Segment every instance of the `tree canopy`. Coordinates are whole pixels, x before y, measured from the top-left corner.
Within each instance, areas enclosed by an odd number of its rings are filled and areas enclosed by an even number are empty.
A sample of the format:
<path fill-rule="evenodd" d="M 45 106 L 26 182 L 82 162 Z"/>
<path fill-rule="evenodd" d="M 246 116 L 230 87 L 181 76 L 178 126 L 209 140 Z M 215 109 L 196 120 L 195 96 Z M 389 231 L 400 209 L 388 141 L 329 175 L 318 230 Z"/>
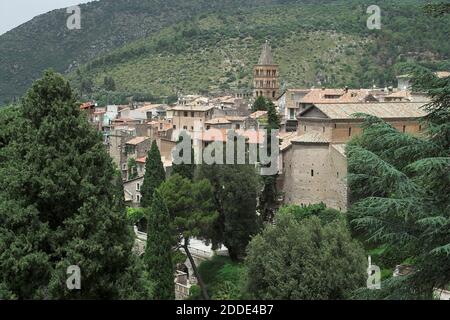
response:
<path fill-rule="evenodd" d="M 112 160 L 105 151 L 100 134 L 95 131 L 81 112 L 70 86 L 60 75 L 47 70 L 42 79 L 36 81 L 23 99 L 21 105 L 14 111 L 7 111 L 7 116 L 15 120 L 8 123 L 0 131 L 1 140 L 0 155 L 0 280 L 1 292 L 23 299 L 115 299 L 128 297 L 135 293 L 141 293 L 141 297 L 146 298 L 132 252 L 133 240 L 132 232 L 126 220 L 122 186 L 118 181 Z M 67 268 L 72 265 L 79 265 L 83 281 L 81 291 L 70 291 L 66 288 Z M 137 281 L 132 284 L 126 281 L 132 272 Z"/>
<path fill-rule="evenodd" d="M 159 149 L 157 145 L 156 140 L 154 140 L 149 151 L 146 159 L 144 179 L 143 183 L 141 187 L 141 193 L 142 197 L 141 202 L 142 207 L 151 207 L 153 195 L 155 191 L 165 180 L 166 176 Z"/>
<path fill-rule="evenodd" d="M 425 70 L 419 70 L 413 87 L 427 89 L 433 101 L 424 108 L 428 114 L 421 125 L 424 129 L 423 135 L 417 136 L 399 132 L 395 128 L 378 118 L 366 116 L 362 135 L 351 142 L 347 148 L 349 175 L 349 184 L 351 191 L 352 204 L 350 211 L 354 228 L 364 233 L 369 242 L 384 244 L 398 253 L 396 264 L 400 264 L 407 259 L 416 271 L 404 282 L 418 295 L 432 297 L 433 288 L 445 288 L 450 282 L 450 199 L 448 193 L 450 185 L 450 77 L 440 79 Z"/>
<path fill-rule="evenodd" d="M 262 233 L 254 237 L 247 248 L 248 255 L 245 261 L 247 269 L 247 280 L 246 291 L 250 298 L 257 299 L 284 299 L 288 300 L 311 299 L 346 299 L 352 291 L 364 285 L 366 272 L 364 251 L 359 243 L 351 238 L 345 219 L 334 218 L 329 222 L 318 217 L 322 215 L 321 209 L 317 214 L 309 215 L 307 211 L 297 214 L 291 213 L 303 211 L 300 207 L 291 207 L 276 215 L 275 224 L 267 224 Z"/>

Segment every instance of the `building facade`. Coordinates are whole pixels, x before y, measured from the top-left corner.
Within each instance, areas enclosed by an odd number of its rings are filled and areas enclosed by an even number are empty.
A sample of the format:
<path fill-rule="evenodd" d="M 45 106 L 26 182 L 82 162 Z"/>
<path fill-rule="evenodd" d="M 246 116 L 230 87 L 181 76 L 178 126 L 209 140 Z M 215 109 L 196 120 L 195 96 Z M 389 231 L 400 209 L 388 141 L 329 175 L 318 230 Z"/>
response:
<path fill-rule="evenodd" d="M 300 113 L 298 117 L 298 127 L 297 136 L 291 139 L 287 145 L 282 151 L 282 189 L 284 196 L 284 202 L 288 204 L 307 205 L 323 202 L 328 206 L 345 212 L 348 206 L 347 169 L 347 161 L 345 153 L 346 143 L 361 132 L 362 119 L 355 118 L 353 114 L 362 113 L 376 116 L 384 120 L 401 132 L 412 134 L 420 134 L 423 129 L 420 120 L 426 114 L 422 107 L 424 103 L 358 103 L 336 104 L 316 104 Z"/>
<path fill-rule="evenodd" d="M 258 64 L 254 66 L 253 75 L 254 81 L 253 85 L 254 89 L 254 98 L 262 96 L 271 100 L 276 100 L 279 96 L 280 92 L 279 75 L 279 65 L 275 63 L 273 57 L 270 45 L 266 42 L 263 46 L 261 55 L 259 59 Z"/>

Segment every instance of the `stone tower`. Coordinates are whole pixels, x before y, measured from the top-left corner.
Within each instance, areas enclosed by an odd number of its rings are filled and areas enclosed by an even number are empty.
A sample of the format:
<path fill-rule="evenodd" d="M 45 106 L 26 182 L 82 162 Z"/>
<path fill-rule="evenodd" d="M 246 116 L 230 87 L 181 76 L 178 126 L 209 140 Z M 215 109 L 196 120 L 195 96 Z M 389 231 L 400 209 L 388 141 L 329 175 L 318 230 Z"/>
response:
<path fill-rule="evenodd" d="M 253 75 L 254 81 L 253 85 L 254 89 L 254 97 L 263 96 L 269 99 L 274 100 L 279 97 L 279 65 L 274 63 L 271 48 L 267 41 L 263 46 L 261 55 L 258 62 L 254 67 L 254 73 Z"/>

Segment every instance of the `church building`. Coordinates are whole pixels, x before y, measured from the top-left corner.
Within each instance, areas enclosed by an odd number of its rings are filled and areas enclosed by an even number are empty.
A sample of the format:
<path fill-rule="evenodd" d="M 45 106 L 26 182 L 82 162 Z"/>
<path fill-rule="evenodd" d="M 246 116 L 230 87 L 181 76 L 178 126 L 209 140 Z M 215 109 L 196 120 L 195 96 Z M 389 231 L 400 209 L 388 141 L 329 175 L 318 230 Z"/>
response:
<path fill-rule="evenodd" d="M 276 100 L 279 96 L 280 89 L 279 80 L 279 65 L 275 63 L 273 57 L 271 48 L 267 41 L 263 46 L 262 52 L 257 65 L 254 66 L 254 85 L 253 83 L 254 91 L 254 97 L 256 98 L 262 96 L 271 100 Z"/>

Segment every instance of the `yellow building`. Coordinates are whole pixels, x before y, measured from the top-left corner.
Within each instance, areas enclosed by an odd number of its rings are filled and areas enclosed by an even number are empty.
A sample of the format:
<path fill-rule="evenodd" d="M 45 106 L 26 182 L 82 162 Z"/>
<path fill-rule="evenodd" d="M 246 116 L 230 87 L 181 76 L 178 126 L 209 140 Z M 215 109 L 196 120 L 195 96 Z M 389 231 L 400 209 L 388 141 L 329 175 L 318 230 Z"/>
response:
<path fill-rule="evenodd" d="M 266 42 L 263 46 L 261 55 L 259 59 L 258 64 L 254 66 L 254 81 L 253 85 L 254 89 L 254 98 L 262 96 L 272 100 L 276 100 L 279 96 L 280 87 L 279 84 L 279 65 L 274 63 L 274 61 L 270 45 Z"/>

